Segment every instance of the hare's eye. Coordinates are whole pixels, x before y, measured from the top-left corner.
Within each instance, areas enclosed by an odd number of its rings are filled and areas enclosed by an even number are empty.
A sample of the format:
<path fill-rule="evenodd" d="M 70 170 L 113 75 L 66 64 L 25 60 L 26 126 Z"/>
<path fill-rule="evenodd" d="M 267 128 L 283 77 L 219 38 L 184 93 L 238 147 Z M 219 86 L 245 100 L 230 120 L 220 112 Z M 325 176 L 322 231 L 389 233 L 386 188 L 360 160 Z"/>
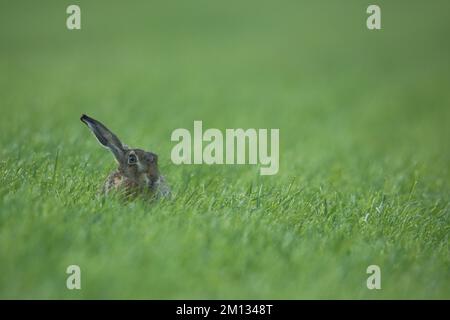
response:
<path fill-rule="evenodd" d="M 135 154 L 130 154 L 128 157 L 128 164 L 135 164 L 137 162 L 137 158 Z"/>

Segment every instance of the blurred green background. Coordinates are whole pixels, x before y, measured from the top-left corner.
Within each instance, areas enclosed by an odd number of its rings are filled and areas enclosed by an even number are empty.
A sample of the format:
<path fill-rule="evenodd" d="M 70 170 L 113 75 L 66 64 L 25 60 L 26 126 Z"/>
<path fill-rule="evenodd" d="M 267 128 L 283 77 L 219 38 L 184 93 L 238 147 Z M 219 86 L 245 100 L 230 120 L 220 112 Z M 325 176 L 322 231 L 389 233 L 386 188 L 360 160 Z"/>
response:
<path fill-rule="evenodd" d="M 366 27 L 368 1 L 0 1 L 0 298 L 216 298 L 375 298 L 450 298 L 449 212 L 450 64 L 450 3 L 446 1 L 376 1 L 382 11 L 382 30 L 369 31 Z M 202 120 L 204 128 L 280 128 L 280 170 L 277 175 L 261 177 L 256 166 L 175 166 L 170 162 L 171 132 L 178 127 L 192 130 L 193 120 Z M 95 194 L 115 164 L 78 119 L 83 112 L 106 123 L 127 144 L 156 152 L 174 194 L 173 200 L 148 205 L 140 200 L 126 205 L 112 199 L 100 200 Z M 72 263 L 81 266 L 82 290 L 66 289 L 66 267 Z M 66 7 L 71 4 L 80 5 L 82 30 L 66 30 Z M 381 266 L 382 290 L 366 289 L 366 267 L 373 264 Z"/>

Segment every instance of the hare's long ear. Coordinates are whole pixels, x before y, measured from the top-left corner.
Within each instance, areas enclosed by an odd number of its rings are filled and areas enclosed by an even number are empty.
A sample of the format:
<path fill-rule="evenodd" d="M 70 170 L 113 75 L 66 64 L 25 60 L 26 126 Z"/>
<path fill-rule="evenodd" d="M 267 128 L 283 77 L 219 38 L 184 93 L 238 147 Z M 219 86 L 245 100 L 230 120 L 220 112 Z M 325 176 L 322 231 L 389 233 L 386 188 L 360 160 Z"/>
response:
<path fill-rule="evenodd" d="M 87 116 L 88 115 L 83 114 L 80 119 L 80 120 L 86 124 L 96 137 L 99 142 L 104 146 L 108 148 L 112 152 L 116 159 L 119 163 L 123 163 L 125 154 L 127 148 L 120 141 L 115 134 L 114 134 L 100 122 Z"/>

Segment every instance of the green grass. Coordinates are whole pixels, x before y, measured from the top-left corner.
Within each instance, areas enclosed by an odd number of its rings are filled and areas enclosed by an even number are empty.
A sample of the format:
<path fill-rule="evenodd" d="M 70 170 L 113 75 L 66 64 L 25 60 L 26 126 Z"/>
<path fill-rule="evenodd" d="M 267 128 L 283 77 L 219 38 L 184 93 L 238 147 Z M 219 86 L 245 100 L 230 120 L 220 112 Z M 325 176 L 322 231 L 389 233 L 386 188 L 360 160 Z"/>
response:
<path fill-rule="evenodd" d="M 73 2 L 10 1 L 0 4 L 0 298 L 283 298 L 287 299 L 308 298 L 450 298 L 449 202 L 450 186 L 450 118 L 449 1 L 376 1 L 382 8 L 382 30 L 373 32 L 365 28 L 367 1 L 244 2 L 240 1 L 194 1 L 173 3 L 78 1 L 82 11 L 82 31 L 68 31 L 65 27 L 65 8 Z M 260 176 L 257 166 L 175 166 L 170 162 L 171 132 L 177 128 L 192 128 L 194 120 L 202 120 L 206 128 L 280 128 L 280 172 L 274 176 Z M 112 156 L 102 149 L 78 118 L 84 112 L 106 123 L 127 144 L 156 152 L 174 193 L 173 199 L 149 205 L 139 200 L 128 204 L 95 196 L 104 179 L 114 167 Z M 71 263 L 81 266 L 83 290 L 66 290 L 66 269 Z M 382 267 L 382 290 L 366 289 L 366 268 L 373 263 Z"/>

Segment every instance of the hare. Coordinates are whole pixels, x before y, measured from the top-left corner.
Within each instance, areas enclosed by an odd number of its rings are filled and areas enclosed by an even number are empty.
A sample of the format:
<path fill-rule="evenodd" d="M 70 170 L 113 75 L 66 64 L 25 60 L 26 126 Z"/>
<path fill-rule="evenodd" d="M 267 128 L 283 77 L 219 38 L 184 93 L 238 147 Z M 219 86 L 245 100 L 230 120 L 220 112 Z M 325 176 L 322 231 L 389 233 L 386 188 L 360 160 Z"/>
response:
<path fill-rule="evenodd" d="M 160 197 L 166 197 L 170 196 L 170 189 L 166 183 L 164 177 L 159 173 L 158 166 L 158 157 L 156 154 L 139 149 L 130 148 L 122 143 L 111 131 L 98 121 L 84 114 L 79 119 L 86 124 L 101 144 L 112 152 L 118 164 L 118 168 L 108 176 L 103 186 L 103 193 L 106 194 L 113 190 L 120 192 L 128 197 L 142 194 Z"/>

